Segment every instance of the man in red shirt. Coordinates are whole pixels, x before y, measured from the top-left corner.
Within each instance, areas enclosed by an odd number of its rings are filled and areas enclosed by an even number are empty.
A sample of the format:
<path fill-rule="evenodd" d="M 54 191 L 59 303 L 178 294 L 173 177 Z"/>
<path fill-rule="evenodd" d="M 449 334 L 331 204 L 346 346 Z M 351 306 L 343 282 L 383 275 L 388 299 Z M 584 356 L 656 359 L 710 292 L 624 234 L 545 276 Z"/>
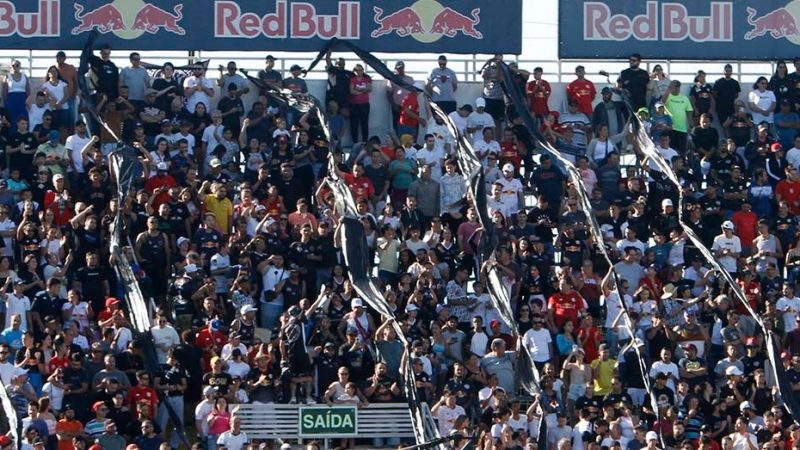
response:
<path fill-rule="evenodd" d="M 548 100 L 552 91 L 550 85 L 546 80 L 542 80 L 543 69 L 540 67 L 536 67 L 533 72 L 534 80 L 527 83 L 526 92 L 529 102 L 529 108 L 532 114 L 535 115 L 538 120 L 542 120 L 549 111 Z"/>
<path fill-rule="evenodd" d="M 577 78 L 567 86 L 567 94 L 569 98 L 574 99 L 578 102 L 578 111 L 591 117 L 593 110 L 592 103 L 596 96 L 597 91 L 594 85 L 591 81 L 585 79 L 585 71 L 584 66 L 577 66 L 575 71 Z"/>
<path fill-rule="evenodd" d="M 559 292 L 555 293 L 548 299 L 547 316 L 548 325 L 552 333 L 557 333 L 564 325 L 567 321 L 571 321 L 575 324 L 579 324 L 578 319 L 579 312 L 586 310 L 588 306 L 585 301 L 578 292 L 573 289 L 573 285 L 571 280 L 564 279 L 560 281 L 559 288 Z"/>
<path fill-rule="evenodd" d="M 418 136 L 418 130 L 420 122 L 424 126 L 426 125 L 425 120 L 419 116 L 419 109 L 418 94 L 415 92 L 409 92 L 402 101 L 398 124 L 398 135 L 409 134 L 416 140 Z"/>
<path fill-rule="evenodd" d="M 375 189 L 370 178 L 365 175 L 365 171 L 363 163 L 355 163 L 352 174 L 341 171 L 337 168 L 337 175 L 344 179 L 351 191 L 355 199 L 370 199 L 375 193 Z"/>
<path fill-rule="evenodd" d="M 137 385 L 129 388 L 127 400 L 134 420 L 138 419 L 138 412 L 136 405 L 142 401 L 147 401 L 148 417 L 156 417 L 158 402 L 158 397 L 155 389 L 149 385 L 150 377 L 148 373 L 142 369 L 136 372 Z"/>
<path fill-rule="evenodd" d="M 777 204 L 785 200 L 788 204 L 790 213 L 795 216 L 800 215 L 800 182 L 797 171 L 793 166 L 789 165 L 785 167 L 786 175 L 786 179 L 779 181 L 776 187 L 776 198 Z"/>
<path fill-rule="evenodd" d="M 225 335 L 221 331 L 223 323 L 218 318 L 213 320 L 209 321 L 208 325 L 199 331 L 195 342 L 196 346 L 206 352 L 220 351 L 227 342 Z"/>
<path fill-rule="evenodd" d="M 741 206 L 741 210 L 734 213 L 731 219 L 734 224 L 737 236 L 740 238 L 742 249 L 751 249 L 757 232 L 758 217 L 752 210 L 752 206 L 749 200 L 745 198 Z"/>
<path fill-rule="evenodd" d="M 144 186 L 146 191 L 152 194 L 156 194 L 156 197 L 152 205 L 156 211 L 161 204 L 170 202 L 169 188 L 172 187 L 177 186 L 177 183 L 173 177 L 168 174 L 168 166 L 164 161 L 157 164 L 157 175 L 148 179 Z"/>
<path fill-rule="evenodd" d="M 507 163 L 511 163 L 515 169 L 515 176 L 518 176 L 522 161 L 522 157 L 525 152 L 525 148 L 517 139 L 515 134 L 511 128 L 506 128 L 503 132 L 503 139 L 500 144 L 501 148 L 500 162 L 498 166 L 503 166 Z"/>

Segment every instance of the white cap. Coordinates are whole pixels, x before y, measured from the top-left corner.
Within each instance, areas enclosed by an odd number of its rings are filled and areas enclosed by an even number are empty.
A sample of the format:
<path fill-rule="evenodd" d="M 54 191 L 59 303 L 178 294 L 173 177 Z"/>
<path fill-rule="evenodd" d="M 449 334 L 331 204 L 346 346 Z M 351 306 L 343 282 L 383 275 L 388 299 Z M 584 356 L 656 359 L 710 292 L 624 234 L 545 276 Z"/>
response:
<path fill-rule="evenodd" d="M 734 230 L 735 228 L 733 222 L 728 220 L 729 221 L 724 221 L 721 226 L 722 229 Z"/>
<path fill-rule="evenodd" d="M 657 108 L 665 106 L 663 102 L 661 101 L 657 101 L 654 105 L 655 108 Z"/>
<path fill-rule="evenodd" d="M 725 371 L 725 375 L 728 376 L 739 376 L 743 375 L 743 372 L 738 367 L 734 366 L 729 366 Z"/>
<path fill-rule="evenodd" d="M 477 108 L 485 107 L 486 106 L 486 102 L 484 98 L 480 97 L 476 99 L 475 104 Z"/>
<path fill-rule="evenodd" d="M 276 224 L 277 223 L 274 219 L 270 218 L 265 221 L 265 227 L 268 228 L 271 226 Z"/>
<path fill-rule="evenodd" d="M 220 167 L 222 164 L 219 158 L 213 158 L 209 163 L 210 167 Z"/>
<path fill-rule="evenodd" d="M 646 441 L 655 440 L 657 441 L 658 439 L 658 434 L 653 431 L 648 431 L 645 436 Z"/>
<path fill-rule="evenodd" d="M 249 305 L 249 304 L 241 307 L 240 312 L 243 315 L 252 312 L 256 312 L 257 310 L 253 305 Z"/>
<path fill-rule="evenodd" d="M 196 265 L 192 263 L 188 264 L 184 268 L 186 273 L 194 273 L 198 271 L 198 269 Z"/>
<path fill-rule="evenodd" d="M 53 181 L 59 180 L 59 179 L 63 180 L 64 178 L 65 177 L 61 174 L 54 174 L 53 177 Z"/>
<path fill-rule="evenodd" d="M 256 206 L 255 211 L 256 212 L 265 211 L 267 209 L 264 205 L 260 204 Z"/>
<path fill-rule="evenodd" d="M 406 306 L 405 311 L 408 312 L 418 311 L 419 309 L 415 304 L 411 303 L 410 303 Z"/>
<path fill-rule="evenodd" d="M 668 206 L 673 207 L 674 205 L 671 199 L 663 199 L 662 202 L 662 207 L 664 207 Z"/>
<path fill-rule="evenodd" d="M 212 386 L 206 386 L 203 390 L 203 395 L 207 395 L 205 396 L 211 395 L 217 392 L 217 388 Z"/>
<path fill-rule="evenodd" d="M 290 444 L 286 443 L 285 443 L 281 445 L 280 450 L 292 450 L 292 446 Z"/>
<path fill-rule="evenodd" d="M 503 166 L 502 171 L 505 172 L 514 172 L 515 168 L 513 164 L 509 163 L 507 163 Z"/>
<path fill-rule="evenodd" d="M 14 369 L 14 370 L 12 378 L 16 378 L 28 374 L 28 370 L 25 369 L 20 367 L 18 367 Z"/>
<path fill-rule="evenodd" d="M 740 411 L 742 411 L 746 409 L 754 409 L 753 404 L 748 401 L 744 401 L 740 403 L 739 407 Z"/>
<path fill-rule="evenodd" d="M 352 300 L 351 305 L 353 307 L 364 307 L 364 305 L 363 300 L 359 298 L 356 298 Z"/>
<path fill-rule="evenodd" d="M 160 171 L 167 171 L 168 169 L 167 163 L 162 161 L 162 162 L 157 163 L 157 170 Z"/>
<path fill-rule="evenodd" d="M 183 243 L 187 242 L 187 244 L 191 240 L 183 236 L 182 236 L 177 239 L 177 246 L 180 247 Z"/>

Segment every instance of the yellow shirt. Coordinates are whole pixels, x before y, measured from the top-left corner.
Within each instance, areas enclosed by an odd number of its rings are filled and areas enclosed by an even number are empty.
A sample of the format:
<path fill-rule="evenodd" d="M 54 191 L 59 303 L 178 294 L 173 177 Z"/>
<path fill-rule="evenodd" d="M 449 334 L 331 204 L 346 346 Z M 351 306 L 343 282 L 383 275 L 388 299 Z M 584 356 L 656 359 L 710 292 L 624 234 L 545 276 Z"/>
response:
<path fill-rule="evenodd" d="M 229 235 L 231 232 L 230 228 L 233 211 L 233 206 L 231 201 L 226 197 L 221 200 L 212 194 L 206 196 L 204 202 L 207 212 L 213 213 L 216 217 L 216 229 L 224 235 Z"/>
<path fill-rule="evenodd" d="M 591 362 L 591 366 L 593 370 L 599 367 L 599 375 L 594 380 L 594 396 L 604 396 L 612 391 L 612 387 L 611 381 L 613 377 L 614 370 L 617 364 L 616 360 L 610 358 L 604 362 L 599 358 Z"/>

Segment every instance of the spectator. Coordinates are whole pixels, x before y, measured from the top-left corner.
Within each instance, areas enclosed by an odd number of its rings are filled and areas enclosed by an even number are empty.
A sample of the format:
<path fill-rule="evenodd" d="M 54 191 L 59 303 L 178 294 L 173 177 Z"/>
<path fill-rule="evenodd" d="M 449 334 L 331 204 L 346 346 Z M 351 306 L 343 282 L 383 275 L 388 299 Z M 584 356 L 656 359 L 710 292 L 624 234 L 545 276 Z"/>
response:
<path fill-rule="evenodd" d="M 629 93 L 634 110 L 638 110 L 639 108 L 648 106 L 646 97 L 648 85 L 650 81 L 649 74 L 645 70 L 640 68 L 641 60 L 641 55 L 637 53 L 633 53 L 629 58 L 630 67 L 622 71 L 617 81 L 617 87 L 621 89 L 626 89 Z"/>
<path fill-rule="evenodd" d="M 432 100 L 438 104 L 446 114 L 450 114 L 456 111 L 455 91 L 458 89 L 458 83 L 456 73 L 447 67 L 447 60 L 446 56 L 442 55 L 438 59 L 438 67 L 433 69 L 427 80 L 426 89 L 431 96 Z"/>
<path fill-rule="evenodd" d="M 350 91 L 349 104 L 351 116 L 351 125 L 350 130 L 353 143 L 360 142 L 366 142 L 368 137 L 370 108 L 369 99 L 372 88 L 372 81 L 370 77 L 364 73 L 364 69 L 361 64 L 357 64 L 354 68 L 354 75 L 350 80 Z M 361 141 L 358 141 L 359 129 L 361 133 Z"/>
<path fill-rule="evenodd" d="M 151 85 L 150 77 L 146 69 L 141 66 L 141 58 L 140 54 L 136 52 L 132 52 L 129 57 L 132 66 L 123 69 L 120 73 L 120 86 L 128 86 L 128 100 L 135 104 L 142 103 L 145 98 L 145 92 Z"/>
<path fill-rule="evenodd" d="M 693 126 L 693 108 L 689 98 L 680 92 L 681 86 L 680 81 L 674 80 L 670 84 L 670 89 L 666 92 L 662 98 L 666 110 L 670 115 L 672 120 L 670 136 L 673 142 L 675 149 L 682 153 L 686 150 L 688 129 Z"/>
<path fill-rule="evenodd" d="M 567 87 L 567 97 L 578 101 L 578 111 L 584 114 L 588 115 L 592 114 L 592 104 L 596 96 L 596 90 L 594 84 L 585 78 L 585 68 L 580 65 L 576 67 L 575 72 L 577 79 L 571 82 Z"/>

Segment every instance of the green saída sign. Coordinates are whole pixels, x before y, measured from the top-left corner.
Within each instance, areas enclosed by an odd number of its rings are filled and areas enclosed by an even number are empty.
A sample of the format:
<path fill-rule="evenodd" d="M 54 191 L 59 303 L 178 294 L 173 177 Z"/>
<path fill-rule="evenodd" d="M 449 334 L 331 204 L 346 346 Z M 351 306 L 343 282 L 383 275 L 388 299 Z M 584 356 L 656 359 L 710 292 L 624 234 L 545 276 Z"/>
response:
<path fill-rule="evenodd" d="M 298 414 L 299 422 L 299 433 L 300 437 L 314 437 L 318 438 L 337 437 L 354 437 L 357 433 L 357 408 L 354 406 L 337 406 L 333 407 L 321 406 L 316 407 L 301 407 Z"/>

